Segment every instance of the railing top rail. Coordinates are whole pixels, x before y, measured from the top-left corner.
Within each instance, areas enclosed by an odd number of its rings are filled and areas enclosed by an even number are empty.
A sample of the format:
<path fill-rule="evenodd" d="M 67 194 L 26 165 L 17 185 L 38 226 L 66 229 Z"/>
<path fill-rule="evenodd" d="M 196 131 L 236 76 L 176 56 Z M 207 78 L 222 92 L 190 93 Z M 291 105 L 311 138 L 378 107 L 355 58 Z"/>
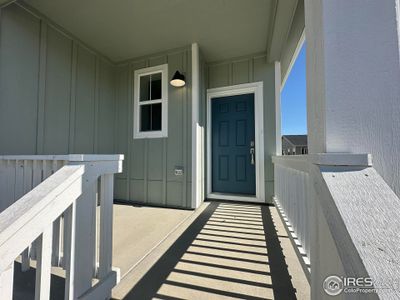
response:
<path fill-rule="evenodd" d="M 335 153 L 316 153 L 318 154 L 298 155 L 276 156 L 271 157 L 274 164 L 281 165 L 290 168 L 296 169 L 304 172 L 308 172 L 308 165 L 310 164 L 330 166 L 353 166 L 368 167 L 372 166 L 372 156 L 369 154 L 336 153 Z"/>
<path fill-rule="evenodd" d="M 63 193 L 69 191 L 70 187 L 74 185 L 75 192 L 71 191 L 65 194 L 70 194 L 71 197 L 66 198 L 71 203 L 65 203 L 65 199 L 62 199 L 64 202 L 62 206 L 67 207 L 75 200 L 73 195 L 80 196 L 82 189 L 80 181 L 84 172 L 84 166 L 77 165 L 75 166 L 65 166 L 55 173 L 1 213 L 0 216 L 0 257 L 2 257 L 0 262 L 3 266 L 4 251 L 9 252 L 7 242 L 21 230 L 28 225 L 30 229 L 36 228 L 31 223 L 33 219 L 45 226 L 50 226 L 57 216 L 49 213 L 43 218 L 37 219 L 39 213 L 45 212 L 47 206 L 53 213 L 54 209 L 54 200 L 61 196 Z M 16 254 L 20 253 L 16 249 Z M 32 242 L 36 237 L 33 238 Z M 79 187 L 77 191 L 77 186 Z"/>
<path fill-rule="evenodd" d="M 105 154 L 70 154 L 66 155 L 1 155 L 0 160 L 55 160 L 59 160 L 75 162 L 101 161 L 120 161 L 124 160 L 124 155 L 120 154 L 109 154 L 111 155 Z"/>

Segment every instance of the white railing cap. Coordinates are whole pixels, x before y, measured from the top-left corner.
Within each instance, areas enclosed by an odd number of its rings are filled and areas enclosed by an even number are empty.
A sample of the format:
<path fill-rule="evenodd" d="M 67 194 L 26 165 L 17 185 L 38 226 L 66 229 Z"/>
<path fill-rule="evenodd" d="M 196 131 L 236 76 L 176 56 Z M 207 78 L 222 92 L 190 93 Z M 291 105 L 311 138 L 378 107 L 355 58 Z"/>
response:
<path fill-rule="evenodd" d="M 368 167 L 372 166 L 372 154 L 364 154 L 342 153 L 318 153 L 316 154 L 311 154 L 307 155 L 310 162 L 317 165 L 341 166 L 363 166 Z"/>
<path fill-rule="evenodd" d="M 5 210 L 0 215 L 0 249 L 5 241 L 31 219 L 34 218 L 37 213 L 42 210 L 72 184 L 84 174 L 85 168 L 84 166 L 65 166 L 59 170 L 40 184 L 34 188 Z M 52 219 L 47 223 L 51 224 Z M 74 199 L 70 199 L 72 204 Z"/>
<path fill-rule="evenodd" d="M 122 154 L 73 154 L 69 154 L 68 157 L 70 157 L 66 160 L 71 161 L 120 161 L 124 160 L 124 155 Z"/>
<path fill-rule="evenodd" d="M 372 154 L 363 154 L 341 153 L 316 153 L 318 154 L 298 155 L 274 156 L 272 158 L 273 163 L 298 170 L 307 172 L 307 167 L 311 162 L 311 164 L 329 166 L 335 166 L 372 167 Z"/>
<path fill-rule="evenodd" d="M 124 160 L 124 154 L 68 154 L 66 155 L 4 155 L 0 156 L 0 160 L 58 160 L 75 162 L 100 161 L 120 161 Z"/>

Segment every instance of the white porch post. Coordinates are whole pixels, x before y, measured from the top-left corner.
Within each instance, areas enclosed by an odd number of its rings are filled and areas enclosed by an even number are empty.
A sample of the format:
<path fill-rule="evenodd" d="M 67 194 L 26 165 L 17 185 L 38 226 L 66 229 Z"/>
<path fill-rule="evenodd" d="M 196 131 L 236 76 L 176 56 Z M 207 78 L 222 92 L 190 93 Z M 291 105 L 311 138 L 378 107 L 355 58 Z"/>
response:
<path fill-rule="evenodd" d="M 372 153 L 374 166 L 380 174 L 396 193 L 400 197 L 400 162 L 398 158 L 400 153 L 400 75 L 399 42 L 399 0 L 372 1 L 358 0 L 305 0 L 305 13 L 307 52 L 307 104 L 309 153 L 328 152 Z M 326 295 L 322 290 L 322 282 L 327 275 L 342 273 L 342 266 L 331 264 L 338 259 L 334 257 L 334 243 L 325 221 L 317 217 L 323 213 L 318 204 L 318 195 L 314 195 L 315 202 L 312 223 L 311 270 L 312 299 L 325 299 Z M 314 271 L 320 269 L 320 273 Z"/>
<path fill-rule="evenodd" d="M 192 58 L 192 195 L 191 208 L 195 209 L 199 207 L 201 203 L 202 199 L 202 181 L 201 168 L 203 167 L 201 161 L 201 150 L 202 146 L 201 141 L 201 128 L 199 124 L 199 120 L 200 116 L 199 114 L 200 108 L 200 58 L 199 47 L 197 43 L 192 43 L 192 50 L 191 54 Z"/>
<path fill-rule="evenodd" d="M 282 139 L 281 134 L 282 136 L 281 129 L 281 63 L 277 61 L 274 62 L 275 76 L 275 85 L 274 83 L 275 89 L 275 114 L 276 118 L 275 122 L 276 130 L 276 155 L 282 155 Z"/>
<path fill-rule="evenodd" d="M 400 153 L 400 71 L 399 48 L 399 0 L 372 1 L 358 0 L 305 0 L 305 7 L 307 51 L 307 83 L 309 148 L 310 153 L 331 152 L 372 153 L 374 166 L 389 185 L 400 197 L 400 162 L 398 158 Z"/>

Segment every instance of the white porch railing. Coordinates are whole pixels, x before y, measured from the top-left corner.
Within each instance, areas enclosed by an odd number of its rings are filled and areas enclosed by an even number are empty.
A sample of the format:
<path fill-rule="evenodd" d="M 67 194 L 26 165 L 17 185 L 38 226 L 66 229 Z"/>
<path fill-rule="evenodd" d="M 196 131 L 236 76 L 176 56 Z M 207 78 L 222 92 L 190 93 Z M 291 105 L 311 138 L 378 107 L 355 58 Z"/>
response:
<path fill-rule="evenodd" d="M 275 196 L 274 201 L 276 206 L 282 217 L 287 229 L 291 235 L 298 255 L 308 279 L 310 280 L 310 226 L 311 205 L 309 197 L 309 185 L 308 162 L 301 156 L 284 156 L 273 158 L 275 166 Z"/>
<path fill-rule="evenodd" d="M 328 276 L 337 275 L 340 281 L 344 278 L 372 278 L 373 286 L 360 286 L 368 289 L 375 288 L 373 292 L 357 294 L 347 294 L 341 289 L 341 299 L 400 299 L 399 285 L 400 279 L 400 247 L 399 243 L 400 221 L 398 217 L 400 209 L 400 200 L 380 176 L 372 166 L 371 156 L 366 154 L 313 154 L 300 156 L 277 156 L 272 158 L 275 168 L 275 202 L 296 247 L 303 266 L 310 281 L 312 299 L 331 299 L 323 288 Z M 343 281 L 343 289 L 347 283 Z M 359 285 L 350 287 L 359 288 Z"/>
<path fill-rule="evenodd" d="M 113 194 L 113 174 L 122 171 L 123 155 L 63 155 L 59 156 L 0 156 L 0 201 L 2 212 L 0 216 L 0 291 L 1 299 L 12 299 L 14 260 L 21 256 L 22 270 L 29 270 L 32 260 L 36 260 L 36 276 L 35 299 L 49 299 L 51 266 L 65 268 L 65 299 L 106 299 L 110 297 L 112 288 L 117 282 L 117 272 L 112 270 L 112 216 Z M 96 241 L 96 216 L 100 218 L 99 237 Z M 99 203 L 100 215 L 96 215 L 96 207 Z"/>

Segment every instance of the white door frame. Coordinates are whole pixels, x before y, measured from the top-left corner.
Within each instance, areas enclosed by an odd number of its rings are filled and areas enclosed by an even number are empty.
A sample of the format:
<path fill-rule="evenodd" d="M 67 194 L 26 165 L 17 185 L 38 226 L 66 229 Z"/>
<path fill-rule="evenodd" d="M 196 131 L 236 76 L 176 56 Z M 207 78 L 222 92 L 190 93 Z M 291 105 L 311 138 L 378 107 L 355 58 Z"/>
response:
<path fill-rule="evenodd" d="M 264 147 L 263 96 L 263 82 L 254 82 L 256 83 L 243 84 L 218 88 L 208 89 L 207 92 L 207 198 L 210 199 L 233 200 L 255 202 L 265 202 L 264 162 Z M 211 102 L 213 98 L 225 97 L 230 96 L 241 95 L 244 94 L 254 94 L 255 122 L 255 143 L 256 173 L 256 196 L 238 196 L 229 194 L 217 193 L 213 193 L 212 188 L 212 158 L 211 135 L 212 129 L 211 106 Z"/>

